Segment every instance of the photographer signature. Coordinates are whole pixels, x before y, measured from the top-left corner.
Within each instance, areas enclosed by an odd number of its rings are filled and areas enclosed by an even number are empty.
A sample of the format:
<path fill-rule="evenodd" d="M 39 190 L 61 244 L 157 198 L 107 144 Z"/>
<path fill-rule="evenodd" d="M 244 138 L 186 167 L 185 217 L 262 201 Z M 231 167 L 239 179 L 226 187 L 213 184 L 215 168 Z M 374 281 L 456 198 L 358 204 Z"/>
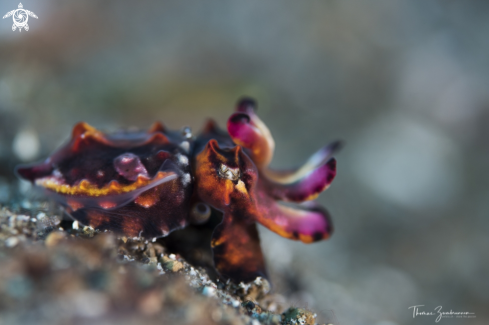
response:
<path fill-rule="evenodd" d="M 443 318 L 476 318 L 475 313 L 471 312 L 465 312 L 453 311 L 451 308 L 450 311 L 442 311 L 442 306 L 438 306 L 432 311 L 424 311 L 419 308 L 426 305 L 414 305 L 416 306 L 411 306 L 407 309 L 413 309 L 413 318 L 420 316 L 436 316 L 435 322 L 439 322 Z"/>

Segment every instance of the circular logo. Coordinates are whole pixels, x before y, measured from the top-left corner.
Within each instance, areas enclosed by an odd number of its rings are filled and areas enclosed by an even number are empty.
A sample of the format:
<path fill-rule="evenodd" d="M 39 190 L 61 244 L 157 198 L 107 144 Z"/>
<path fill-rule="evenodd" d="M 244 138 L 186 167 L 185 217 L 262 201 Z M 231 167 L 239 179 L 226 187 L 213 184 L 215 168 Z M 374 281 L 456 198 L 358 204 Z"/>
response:
<path fill-rule="evenodd" d="M 25 10 L 21 9 L 17 9 L 14 14 L 13 16 L 13 20 L 17 27 L 22 27 L 26 25 L 28 20 L 28 15 Z"/>

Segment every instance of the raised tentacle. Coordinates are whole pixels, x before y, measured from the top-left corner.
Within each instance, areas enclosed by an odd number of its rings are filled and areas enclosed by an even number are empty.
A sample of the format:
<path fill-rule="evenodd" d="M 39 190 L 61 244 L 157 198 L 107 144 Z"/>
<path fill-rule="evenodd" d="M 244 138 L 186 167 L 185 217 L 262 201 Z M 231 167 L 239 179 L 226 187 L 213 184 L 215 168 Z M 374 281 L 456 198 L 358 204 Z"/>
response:
<path fill-rule="evenodd" d="M 298 181 L 302 179 L 315 170 L 321 168 L 330 163 L 333 156 L 342 146 L 342 141 L 335 141 L 325 146 L 316 152 L 300 167 L 295 169 L 287 170 L 281 170 L 265 169 L 261 170 L 264 175 L 269 179 L 277 183 L 284 184 L 291 184 Z"/>
<path fill-rule="evenodd" d="M 257 198 L 258 198 L 256 220 L 272 231 L 286 238 L 296 240 L 300 240 L 305 243 L 310 243 L 328 238 L 332 234 L 333 228 L 329 213 L 323 208 L 314 204 L 306 205 L 302 205 L 295 207 L 285 206 L 278 203 L 263 192 L 258 189 Z"/>
<path fill-rule="evenodd" d="M 247 149 L 251 157 L 261 173 L 272 181 L 282 184 L 291 184 L 299 181 L 315 170 L 325 168 L 331 159 L 333 154 L 341 147 L 341 142 L 337 141 L 330 144 L 322 148 L 312 155 L 304 165 L 299 168 L 291 170 L 277 171 L 269 169 L 268 166 L 273 157 L 273 153 L 275 144 L 269 130 L 256 114 L 255 112 L 257 105 L 255 101 L 249 98 L 245 98 L 237 103 L 237 113 L 233 114 L 228 120 L 227 126 L 229 134 L 235 143 Z"/>
<path fill-rule="evenodd" d="M 298 202 L 301 202 L 315 199 L 320 193 L 329 187 L 336 174 L 336 160 L 332 157 L 328 162 L 314 169 L 304 173 L 302 177 L 295 179 L 290 177 L 293 181 L 289 183 L 278 183 L 265 177 L 260 178 L 260 182 L 262 187 L 269 195 L 278 200 Z"/>
<path fill-rule="evenodd" d="M 229 134 L 235 143 L 249 150 L 250 156 L 259 169 L 266 168 L 272 159 L 275 146 L 275 143 L 268 128 L 255 113 L 256 103 L 253 99 L 245 98 L 238 102 L 237 107 L 237 113 L 233 114 L 228 120 L 227 127 Z"/>

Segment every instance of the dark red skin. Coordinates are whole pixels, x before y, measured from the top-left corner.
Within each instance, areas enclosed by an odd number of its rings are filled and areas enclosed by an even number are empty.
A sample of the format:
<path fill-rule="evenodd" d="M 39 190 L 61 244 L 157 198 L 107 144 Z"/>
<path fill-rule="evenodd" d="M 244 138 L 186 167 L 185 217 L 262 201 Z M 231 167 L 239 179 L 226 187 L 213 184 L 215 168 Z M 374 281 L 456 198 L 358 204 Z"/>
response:
<path fill-rule="evenodd" d="M 45 189 L 65 207 L 67 212 L 81 224 L 131 237 L 153 238 L 162 237 L 197 220 L 206 209 L 194 210 L 195 205 L 201 202 L 223 214 L 222 222 L 215 228 L 211 244 L 216 269 L 223 278 L 238 282 L 249 282 L 259 276 L 267 278 L 264 260 L 256 227 L 256 221 L 284 237 L 309 243 L 329 238 L 333 229 L 328 213 L 315 203 L 295 208 L 282 206 L 278 201 L 302 202 L 313 199 L 330 185 L 336 174 L 336 160 L 331 156 L 338 147 L 337 142 L 321 149 L 302 167 L 295 170 L 275 171 L 269 169 L 268 164 L 273 156 L 274 142 L 268 130 L 255 113 L 256 103 L 250 99 L 243 99 L 237 103 L 237 112 L 228 119 L 227 132 L 219 129 L 213 121 L 209 121 L 201 134 L 194 138 L 186 132 L 167 131 L 159 122 L 146 132 L 132 132 L 105 134 L 84 123 L 77 124 L 74 128 L 71 140 L 42 163 L 17 167 L 18 175 Z"/>

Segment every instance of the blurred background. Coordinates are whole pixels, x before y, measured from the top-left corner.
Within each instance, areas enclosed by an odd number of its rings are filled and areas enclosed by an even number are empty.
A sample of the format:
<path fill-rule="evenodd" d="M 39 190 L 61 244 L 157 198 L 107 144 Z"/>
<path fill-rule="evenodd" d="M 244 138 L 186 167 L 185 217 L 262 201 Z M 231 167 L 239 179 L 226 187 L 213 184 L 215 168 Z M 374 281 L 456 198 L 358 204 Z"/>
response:
<path fill-rule="evenodd" d="M 42 159 L 68 139 L 73 124 L 81 120 L 106 131 L 124 127 L 147 127 L 157 119 L 174 130 L 188 125 L 196 132 L 210 116 L 223 127 L 237 100 L 242 95 L 254 96 L 259 101 L 259 115 L 271 130 L 277 145 L 272 167 L 291 167 L 301 164 L 313 152 L 334 139 L 344 140 L 347 146 L 337 155 L 338 174 L 330 189 L 317 199 L 332 214 L 336 232 L 329 241 L 308 245 L 292 242 L 261 228 L 263 245 L 277 292 L 296 305 L 309 307 L 319 313 L 319 321 L 346 324 L 398 325 L 434 323 L 434 317 L 412 317 L 412 305 L 425 305 L 428 311 L 442 304 L 444 310 L 476 312 L 476 319 L 442 319 L 444 324 L 487 324 L 489 320 L 489 258 L 489 196 L 487 167 L 489 163 L 489 41 L 489 1 L 368 0 L 276 1 L 97 1 L 25 0 L 22 5 L 40 18 L 29 18 L 30 31 L 12 32 L 12 18 L 0 20 L 0 203 L 6 204 L 14 198 L 18 182 L 13 173 L 14 164 Z M 1 15 L 18 7 L 17 1 L 1 1 Z"/>

